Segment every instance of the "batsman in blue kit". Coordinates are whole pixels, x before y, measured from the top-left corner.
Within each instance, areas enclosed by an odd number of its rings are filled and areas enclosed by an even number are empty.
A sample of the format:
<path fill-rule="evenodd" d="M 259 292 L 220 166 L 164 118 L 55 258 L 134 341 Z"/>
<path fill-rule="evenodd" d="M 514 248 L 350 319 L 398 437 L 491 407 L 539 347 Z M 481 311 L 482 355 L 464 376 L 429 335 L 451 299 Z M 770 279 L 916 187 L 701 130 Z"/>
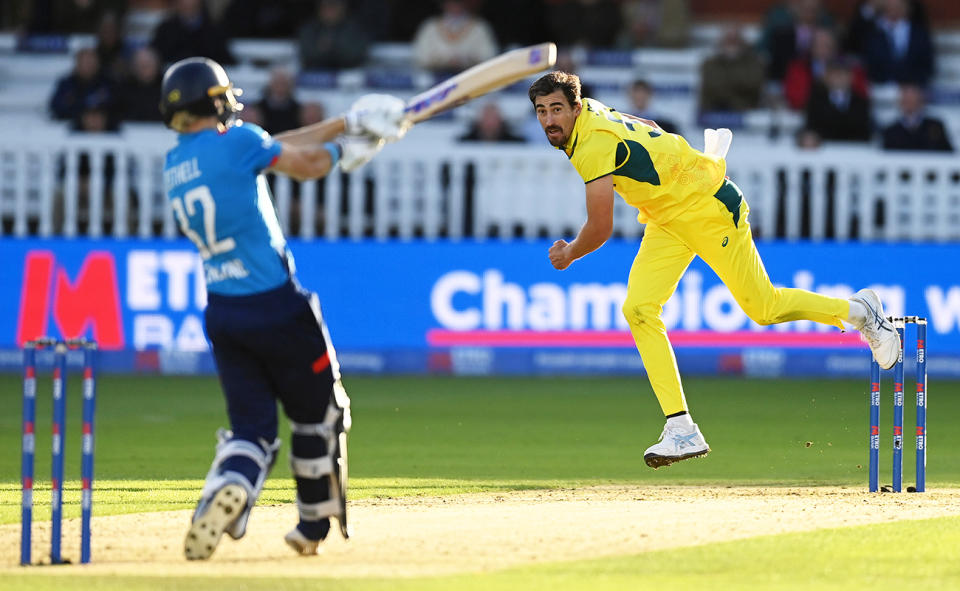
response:
<path fill-rule="evenodd" d="M 323 322 L 317 296 L 303 289 L 295 279 L 293 261 L 276 216 L 264 173 L 269 170 L 301 179 L 324 177 L 338 164 L 348 173 L 370 160 L 386 142 L 400 138 L 407 129 L 402 100 L 386 95 L 365 95 L 345 115 L 272 137 L 259 127 L 234 118 L 243 106 L 235 99 L 239 94 L 220 65 L 206 58 L 189 58 L 173 64 L 163 77 L 160 106 L 166 125 L 179 133 L 177 145 L 167 153 L 164 174 L 165 190 L 181 230 L 200 250 L 208 294 L 205 323 L 227 405 L 231 430 L 219 430 L 217 450 L 185 540 L 185 554 L 188 559 L 209 559 L 225 532 L 236 540 L 244 535 L 248 518 L 279 451 L 277 402 L 291 422 L 290 462 L 296 485 L 299 521 L 284 539 L 298 554 L 314 555 L 336 517 L 343 537 L 348 537 L 346 510 L 347 466 L 347 434 L 351 426 L 350 401 L 342 385 L 336 355 Z"/>

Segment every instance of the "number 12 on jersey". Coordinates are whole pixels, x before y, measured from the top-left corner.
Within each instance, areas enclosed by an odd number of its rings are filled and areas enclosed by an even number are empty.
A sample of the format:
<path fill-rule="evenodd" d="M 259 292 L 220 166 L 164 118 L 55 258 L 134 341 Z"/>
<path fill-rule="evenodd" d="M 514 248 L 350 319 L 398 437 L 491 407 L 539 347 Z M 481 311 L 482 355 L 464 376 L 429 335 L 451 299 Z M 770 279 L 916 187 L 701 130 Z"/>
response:
<path fill-rule="evenodd" d="M 229 237 L 221 240 L 217 240 L 216 229 L 216 206 L 212 195 L 207 185 L 201 185 L 186 192 L 182 198 L 172 198 L 171 203 L 180 227 L 183 232 L 198 248 L 201 258 L 206 260 L 215 255 L 231 251 L 236 247 L 234 239 Z M 199 201 L 201 206 L 203 227 L 205 236 L 203 237 L 190 226 L 190 219 L 197 214 L 196 205 Z"/>

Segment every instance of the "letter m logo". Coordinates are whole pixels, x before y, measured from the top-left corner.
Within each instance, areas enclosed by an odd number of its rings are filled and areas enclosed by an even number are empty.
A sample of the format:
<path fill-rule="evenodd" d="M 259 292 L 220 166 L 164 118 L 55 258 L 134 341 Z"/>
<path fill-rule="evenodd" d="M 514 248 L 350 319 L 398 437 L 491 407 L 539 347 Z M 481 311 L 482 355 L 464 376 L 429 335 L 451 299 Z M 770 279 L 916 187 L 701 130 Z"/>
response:
<path fill-rule="evenodd" d="M 124 342 L 116 270 L 113 256 L 109 252 L 93 251 L 86 256 L 75 278 L 72 282 L 66 270 L 56 263 L 54 255 L 51 251 L 31 251 L 26 256 L 21 294 L 17 333 L 17 342 L 20 346 L 27 341 L 45 335 L 73 338 L 92 336 L 102 349 L 122 349 Z M 50 335 L 49 323 L 52 318 L 57 332 Z"/>

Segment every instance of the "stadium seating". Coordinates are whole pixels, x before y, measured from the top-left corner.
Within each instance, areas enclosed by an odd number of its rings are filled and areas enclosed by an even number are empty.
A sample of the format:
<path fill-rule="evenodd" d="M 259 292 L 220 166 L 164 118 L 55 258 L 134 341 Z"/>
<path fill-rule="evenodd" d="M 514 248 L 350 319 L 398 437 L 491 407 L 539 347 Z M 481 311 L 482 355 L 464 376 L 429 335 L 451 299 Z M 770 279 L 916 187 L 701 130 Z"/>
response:
<path fill-rule="evenodd" d="M 629 52 L 596 51 L 575 53 L 575 61 L 582 64 L 580 75 L 592 84 L 599 100 L 615 105 L 625 104 L 627 88 L 636 76 L 652 80 L 656 91 L 655 103 L 658 111 L 669 113 L 686 133 L 697 131 L 697 93 L 700 61 L 708 54 L 720 31 L 719 25 L 701 24 L 694 28 L 692 49 L 646 49 Z M 409 96 L 433 83 L 431 75 L 411 69 L 411 50 L 408 44 L 384 43 L 373 46 L 369 68 L 365 70 L 321 73 L 305 72 L 300 74 L 297 95 L 301 101 L 320 101 L 330 113 L 342 111 L 359 95 L 372 90 Z M 27 117 L 38 122 L 45 117 L 46 104 L 56 79 L 69 71 L 72 65 L 71 51 L 94 43 L 90 35 L 75 35 L 46 51 L 21 51 L 15 34 L 0 34 L 0 113 L 18 118 Z M 240 39 L 232 41 L 231 48 L 240 63 L 230 69 L 231 77 L 253 97 L 257 97 L 268 79 L 270 67 L 278 65 L 297 71 L 296 44 L 289 40 Z M 953 136 L 960 137 L 960 112 L 940 108 L 960 105 L 960 32 L 944 31 L 935 35 L 938 54 L 937 76 L 931 96 L 931 111 L 944 119 Z M 743 131 L 767 136 L 774 118 L 787 136 L 800 124 L 801 118 L 795 113 L 750 113 L 742 120 Z M 529 112 L 524 90 L 519 85 L 500 94 L 497 99 L 508 119 L 520 123 Z M 881 124 L 893 119 L 896 112 L 896 89 L 891 87 L 873 88 L 875 120 Z M 474 109 L 460 109 L 444 123 L 454 128 L 449 135 L 453 137 L 464 130 L 464 121 L 473 117 Z M 747 27 L 747 39 L 757 38 L 757 27 Z"/>
<path fill-rule="evenodd" d="M 0 123 L 6 132 L 0 146 L 0 167 L 7 171 L 0 182 L 0 233 L 76 232 L 78 221 L 66 219 L 58 229 L 39 218 L 43 183 L 59 183 L 47 173 L 30 180 L 16 166 L 32 161 L 34 166 L 63 147 L 74 157 L 90 147 L 121 153 L 126 164 L 149 168 L 172 137 L 158 124 L 124 124 L 121 134 L 97 138 L 72 137 L 64 123 L 50 121 L 45 110 L 56 79 L 72 69 L 71 51 L 93 44 L 93 37 L 81 35 L 34 44 L 25 51 L 23 42 L 10 33 L 0 35 Z M 802 201 L 798 187 L 809 182 L 797 175 L 839 175 L 860 189 L 840 189 L 838 195 L 879 191 L 889 213 L 902 201 L 876 179 L 882 167 L 904 160 L 906 167 L 920 166 L 921 160 L 877 157 L 876 147 L 837 146 L 820 154 L 797 153 L 792 146 L 792 133 L 802 125 L 802 114 L 783 110 L 758 110 L 722 122 L 738 129 L 731 165 L 746 189 L 753 189 L 758 229 L 766 236 L 823 237 L 828 229 L 816 220 L 801 228 L 800 216 L 786 223 L 777 217 Z M 638 76 L 655 84 L 654 110 L 670 115 L 695 146 L 699 143 L 700 126 L 696 116 L 699 65 L 721 32 L 719 25 L 701 24 L 693 29 L 693 47 L 679 50 L 647 49 L 630 52 L 600 51 L 574 53 L 581 76 L 593 86 L 596 98 L 614 106 L 625 106 L 629 84 Z M 533 124 L 525 83 L 521 83 L 417 127 L 404 142 L 422 157 L 415 163 L 388 150 L 382 162 L 370 168 L 369 175 L 387 175 L 393 161 L 402 175 L 475 175 L 476 190 L 510 194 L 512 188 L 495 186 L 496 171 L 506 163 L 503 154 L 528 154 L 566 183 L 570 170 L 553 168 L 550 152 L 522 146 L 505 150 L 451 147 L 485 100 L 496 100 L 505 116 L 518 131 Z M 523 237 L 564 230 L 581 215 L 580 194 L 557 183 L 555 191 L 572 199 L 561 215 L 541 220 L 535 206 L 524 219 L 509 211 L 519 202 L 489 197 L 470 214 L 473 226 L 469 231 L 442 229 L 432 222 L 416 223 L 402 204 L 420 199 L 428 212 L 432 203 L 442 211 L 467 195 L 438 185 L 418 197 L 375 193 L 387 209 L 394 206 L 395 213 L 372 220 L 352 218 L 322 227 L 305 224 L 298 233 L 303 236 L 424 235 L 514 235 L 513 226 L 529 218 Z M 373 46 L 368 68 L 335 72 L 298 72 L 296 95 L 301 102 L 321 102 L 329 113 L 340 113 L 365 92 L 389 92 L 405 98 L 436 83 L 434 75 L 412 68 L 409 44 L 384 43 Z M 271 67 L 283 66 L 297 73 L 296 46 L 291 40 L 234 39 L 231 48 L 239 63 L 228 70 L 235 83 L 246 90 L 245 99 L 254 101 L 266 85 Z M 949 31 L 937 33 L 938 72 L 931 95 L 931 111 L 945 120 L 953 139 L 960 136 L 960 32 Z M 137 209 L 138 219 L 84 230 L 90 233 L 177 235 L 157 191 L 146 186 L 147 177 L 134 175 L 130 179 L 108 181 L 133 186 L 131 202 L 118 205 Z M 959 228 L 954 192 L 957 181 L 949 158 L 927 159 L 938 173 L 925 181 L 921 170 L 914 167 L 910 175 L 921 187 L 950 187 L 931 207 L 941 207 L 944 215 L 931 214 L 928 229 L 921 222 L 927 214 L 915 215 L 899 229 L 939 239 L 956 238 L 947 221 Z M 884 85 L 872 89 L 875 120 L 882 125 L 895 117 L 897 90 Z M 888 225 L 871 225 L 863 221 L 870 206 L 861 204 L 858 234 L 889 239 L 903 238 Z M 275 186 L 280 212 L 291 211 L 292 190 L 286 180 Z M 622 236 L 639 233 L 628 208 L 618 212 L 618 231 Z M 818 208 L 828 192 L 821 190 L 798 207 Z M 451 155 L 442 174 L 438 164 L 425 164 L 433 156 Z M 364 199 L 356 187 L 344 190 L 344 200 Z M 831 230 L 840 239 L 850 234 L 847 223 Z M 517 183 L 530 194 L 536 193 L 536 181 Z M 777 181 L 790 188 L 780 191 L 782 202 L 777 202 Z M 152 194 L 143 207 L 136 206 L 142 194 Z M 756 27 L 747 29 L 747 38 L 756 39 Z M 518 177 L 534 179 L 529 168 Z M 327 216 L 339 216 L 332 206 Z M 926 200 L 923 191 L 913 199 Z M 95 190 L 104 192 L 103 182 Z"/>

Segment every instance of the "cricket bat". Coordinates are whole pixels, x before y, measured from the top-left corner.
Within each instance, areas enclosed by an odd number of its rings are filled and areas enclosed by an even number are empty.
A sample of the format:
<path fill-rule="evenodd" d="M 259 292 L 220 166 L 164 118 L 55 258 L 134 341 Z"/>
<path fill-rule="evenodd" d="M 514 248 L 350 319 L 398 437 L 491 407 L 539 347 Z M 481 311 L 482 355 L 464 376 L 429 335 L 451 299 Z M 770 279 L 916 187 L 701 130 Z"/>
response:
<path fill-rule="evenodd" d="M 428 119 L 439 113 L 463 104 L 473 99 L 508 85 L 554 65 L 557 57 L 557 49 L 554 43 L 549 42 L 513 50 L 474 66 L 413 97 L 407 104 L 406 110 L 410 123 L 416 123 Z"/>

